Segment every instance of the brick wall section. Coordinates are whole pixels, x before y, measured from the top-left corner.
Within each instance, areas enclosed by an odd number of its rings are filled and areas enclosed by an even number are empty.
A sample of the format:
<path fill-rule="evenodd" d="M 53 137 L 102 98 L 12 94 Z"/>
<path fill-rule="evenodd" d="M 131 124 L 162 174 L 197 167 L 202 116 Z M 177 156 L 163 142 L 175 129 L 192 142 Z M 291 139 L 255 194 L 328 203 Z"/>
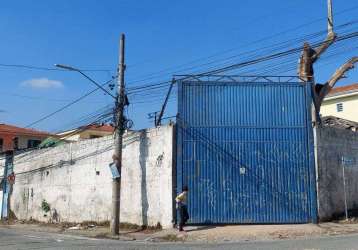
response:
<path fill-rule="evenodd" d="M 113 136 L 100 138 L 61 145 L 55 148 L 38 150 L 20 154 L 15 157 L 14 169 L 16 174 L 16 181 L 14 185 L 10 203 L 11 209 L 18 218 L 28 220 L 32 218 L 41 221 L 77 222 L 88 221 L 102 222 L 110 220 L 111 210 L 111 197 L 112 185 L 111 174 L 108 166 L 111 161 L 114 148 Z M 163 127 L 144 130 L 126 135 L 124 139 L 121 200 L 121 221 L 141 225 L 155 226 L 159 223 L 164 227 L 172 227 L 172 174 L 173 126 L 169 125 Z M 41 208 L 41 204 L 44 199 L 51 206 L 51 212 L 45 213 Z"/>

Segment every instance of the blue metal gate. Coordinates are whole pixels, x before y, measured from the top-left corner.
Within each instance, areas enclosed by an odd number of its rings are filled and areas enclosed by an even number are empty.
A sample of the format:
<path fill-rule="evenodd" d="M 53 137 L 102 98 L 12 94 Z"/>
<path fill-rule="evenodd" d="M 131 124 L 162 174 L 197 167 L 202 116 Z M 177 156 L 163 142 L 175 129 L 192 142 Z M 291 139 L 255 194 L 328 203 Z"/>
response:
<path fill-rule="evenodd" d="M 177 161 L 177 193 L 184 184 L 189 186 L 188 206 L 191 223 L 296 223 L 315 222 L 317 217 L 313 144 L 310 110 L 311 100 L 310 84 L 301 83 L 295 78 L 278 77 L 274 80 L 266 78 L 258 78 L 241 81 L 235 77 L 219 77 L 205 81 L 187 78 L 178 82 Z"/>

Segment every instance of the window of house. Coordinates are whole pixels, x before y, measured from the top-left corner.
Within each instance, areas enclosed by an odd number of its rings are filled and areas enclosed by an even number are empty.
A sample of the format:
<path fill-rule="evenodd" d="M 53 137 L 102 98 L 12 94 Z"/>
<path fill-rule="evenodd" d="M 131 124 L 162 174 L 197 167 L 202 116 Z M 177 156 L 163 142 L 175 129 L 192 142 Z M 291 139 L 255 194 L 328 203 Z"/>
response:
<path fill-rule="evenodd" d="M 89 138 L 91 139 L 100 138 L 102 136 L 96 135 L 90 135 Z"/>
<path fill-rule="evenodd" d="M 41 142 L 41 140 L 34 140 L 30 139 L 29 141 L 28 139 L 27 147 L 30 148 L 34 148 L 38 146 Z"/>
<path fill-rule="evenodd" d="M 342 112 L 343 110 L 343 103 L 338 103 L 336 104 L 337 112 Z"/>
<path fill-rule="evenodd" d="M 0 152 L 4 151 L 3 150 L 3 140 L 4 139 L 0 138 Z"/>

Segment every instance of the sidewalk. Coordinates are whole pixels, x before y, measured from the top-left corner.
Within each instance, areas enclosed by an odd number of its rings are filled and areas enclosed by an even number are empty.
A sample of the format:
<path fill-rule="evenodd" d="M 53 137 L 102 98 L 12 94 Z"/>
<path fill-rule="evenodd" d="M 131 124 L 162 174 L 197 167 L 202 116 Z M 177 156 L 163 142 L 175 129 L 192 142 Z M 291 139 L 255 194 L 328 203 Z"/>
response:
<path fill-rule="evenodd" d="M 219 226 L 190 226 L 185 228 L 185 232 L 179 232 L 175 229 L 161 230 L 121 229 L 119 237 L 114 237 L 114 239 L 129 241 L 134 241 L 169 242 L 167 241 L 198 242 L 214 243 L 225 242 L 262 241 L 269 240 L 286 239 L 309 238 L 323 236 L 337 235 L 358 233 L 358 224 L 341 222 L 335 223 L 323 223 L 318 225 L 312 224 L 286 225 L 241 225 Z M 26 224 L 14 223 L 9 225 L 0 223 L 0 227 L 18 229 L 31 231 L 57 233 L 88 237 L 103 238 L 113 238 L 109 233 L 108 226 L 87 225 L 83 226 L 79 225 L 70 227 L 65 227 L 53 224 Z"/>
<path fill-rule="evenodd" d="M 358 224 L 328 223 L 323 223 L 318 225 L 312 224 L 286 225 L 244 225 L 222 226 L 211 226 L 191 227 L 187 227 L 185 233 L 180 233 L 175 230 L 171 230 L 171 232 L 159 232 L 154 238 L 154 240 L 179 240 L 191 242 L 205 242 L 209 243 L 228 242 L 257 241 L 284 239 L 311 238 L 314 237 L 336 235 L 358 233 Z M 160 236 L 159 234 L 164 234 Z"/>

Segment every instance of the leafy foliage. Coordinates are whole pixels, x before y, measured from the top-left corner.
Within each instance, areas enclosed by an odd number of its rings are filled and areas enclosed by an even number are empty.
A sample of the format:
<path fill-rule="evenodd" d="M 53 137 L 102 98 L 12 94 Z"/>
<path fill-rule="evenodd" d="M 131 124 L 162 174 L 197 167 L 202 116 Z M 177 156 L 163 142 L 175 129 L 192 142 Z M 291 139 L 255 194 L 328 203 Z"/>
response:
<path fill-rule="evenodd" d="M 50 207 L 49 203 L 44 199 L 41 204 L 41 207 L 43 211 L 47 213 L 48 212 L 49 212 L 51 208 Z"/>

